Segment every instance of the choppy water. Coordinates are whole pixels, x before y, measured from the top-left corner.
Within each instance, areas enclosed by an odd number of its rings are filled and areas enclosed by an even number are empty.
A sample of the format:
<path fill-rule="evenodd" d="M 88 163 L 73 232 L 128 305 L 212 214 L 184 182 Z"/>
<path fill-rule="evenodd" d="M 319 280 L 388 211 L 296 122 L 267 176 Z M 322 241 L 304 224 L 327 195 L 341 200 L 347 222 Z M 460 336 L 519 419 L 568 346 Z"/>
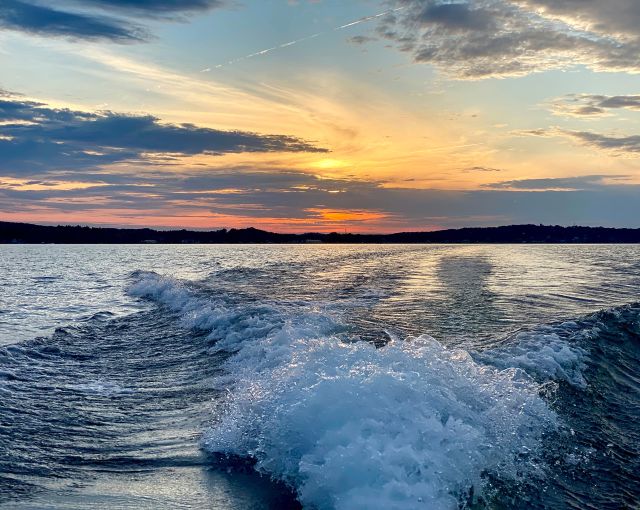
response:
<path fill-rule="evenodd" d="M 600 509 L 639 508 L 640 495 L 640 246 L 14 246 L 0 246 L 0 507 L 5 508 L 283 508 L 469 508 Z"/>

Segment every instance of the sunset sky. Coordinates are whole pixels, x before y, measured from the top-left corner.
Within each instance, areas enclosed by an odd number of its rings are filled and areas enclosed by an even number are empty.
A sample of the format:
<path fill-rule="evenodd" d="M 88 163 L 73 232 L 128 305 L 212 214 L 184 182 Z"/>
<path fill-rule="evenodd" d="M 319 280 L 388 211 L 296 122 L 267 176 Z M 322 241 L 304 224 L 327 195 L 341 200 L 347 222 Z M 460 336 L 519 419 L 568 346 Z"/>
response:
<path fill-rule="evenodd" d="M 204 228 L 256 227 L 276 231 L 331 231 L 380 232 L 519 223 L 571 224 L 640 227 L 640 3 L 636 0 L 83 0 L 0 0 L 0 220 L 49 223 Z"/>

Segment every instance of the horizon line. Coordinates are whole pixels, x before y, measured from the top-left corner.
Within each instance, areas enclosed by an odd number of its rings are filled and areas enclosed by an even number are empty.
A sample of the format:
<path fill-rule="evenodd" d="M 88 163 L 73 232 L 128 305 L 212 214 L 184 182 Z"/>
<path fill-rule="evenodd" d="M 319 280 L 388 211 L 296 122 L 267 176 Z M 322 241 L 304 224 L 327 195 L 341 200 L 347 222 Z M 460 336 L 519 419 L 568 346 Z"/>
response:
<path fill-rule="evenodd" d="M 391 232 L 341 232 L 337 231 L 327 232 L 314 231 L 294 232 L 281 232 L 262 229 L 253 226 L 241 227 L 213 227 L 209 229 L 196 229 L 185 227 L 170 227 L 166 228 L 155 226 L 112 226 L 100 224 L 64 223 L 51 224 L 8 221 L 0 219 L 0 224 L 20 225 L 50 228 L 62 228 L 66 227 L 77 228 L 110 229 L 125 231 L 135 231 L 150 230 L 163 233 L 178 232 L 191 232 L 200 234 L 236 231 L 243 231 L 252 230 L 274 235 L 289 236 L 300 236 L 309 235 L 328 236 L 332 235 L 347 236 L 386 236 L 414 234 L 426 234 L 474 229 L 479 230 L 497 229 L 515 227 L 559 228 L 564 229 L 578 228 L 586 229 L 623 230 L 640 230 L 640 227 L 624 227 L 618 226 L 614 227 L 598 225 L 582 225 L 574 224 L 570 225 L 533 223 L 517 223 L 501 225 L 475 226 L 469 226 L 442 228 L 429 230 L 403 230 Z"/>

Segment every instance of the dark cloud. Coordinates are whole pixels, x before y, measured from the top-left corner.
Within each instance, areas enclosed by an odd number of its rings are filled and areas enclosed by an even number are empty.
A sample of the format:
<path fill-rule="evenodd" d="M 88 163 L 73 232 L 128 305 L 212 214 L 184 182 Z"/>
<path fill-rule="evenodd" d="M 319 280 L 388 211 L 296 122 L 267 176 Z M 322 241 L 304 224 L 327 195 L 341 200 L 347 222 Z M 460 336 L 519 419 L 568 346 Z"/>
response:
<path fill-rule="evenodd" d="M 464 172 L 499 172 L 504 171 L 501 169 L 483 166 L 474 166 L 465 169 Z"/>
<path fill-rule="evenodd" d="M 621 154 L 635 154 L 640 153 L 640 135 L 615 137 L 586 131 L 574 131 L 564 130 L 561 132 L 585 145 L 599 149 L 609 150 Z"/>
<path fill-rule="evenodd" d="M 551 105 L 552 111 L 558 115 L 576 117 L 587 117 L 600 116 L 608 114 L 608 110 L 617 109 L 625 109 L 629 110 L 640 111 L 640 95 L 622 95 L 614 96 L 583 94 L 575 94 L 566 96 L 555 101 Z"/>
<path fill-rule="evenodd" d="M 1 87 L 0 89 L 0 98 L 7 97 L 15 97 L 19 95 L 3 89 Z"/>
<path fill-rule="evenodd" d="M 0 5 L 0 29 L 15 30 L 43 36 L 66 37 L 77 39 L 100 40 L 109 40 L 122 43 L 142 41 L 145 37 L 143 30 L 124 20 L 119 20 L 98 15 L 90 15 L 64 11 L 18 0 L 1 0 Z"/>
<path fill-rule="evenodd" d="M 636 0 L 616 0 L 604 3 L 597 0 L 467 0 L 455 2 L 440 0 L 388 0 L 390 7 L 402 9 L 382 18 L 378 30 L 379 35 L 393 41 L 401 51 L 409 53 L 416 62 L 433 64 L 449 75 L 462 79 L 476 79 L 492 77 L 516 76 L 544 70 L 581 64 L 597 70 L 640 72 L 640 18 L 637 14 Z M 598 18 L 607 22 L 598 24 Z"/>
<path fill-rule="evenodd" d="M 547 137 L 554 136 L 556 131 L 549 129 L 540 128 L 515 132 L 514 134 L 526 136 L 532 136 Z"/>
<path fill-rule="evenodd" d="M 600 96 L 591 96 L 599 100 L 599 107 L 604 108 L 626 108 L 634 110 L 640 110 L 640 95 L 631 95 L 627 96 L 612 96 L 608 97 Z"/>
<path fill-rule="evenodd" d="M 0 163 L 0 172 L 5 175 L 16 176 L 28 176 L 45 175 L 55 170 L 63 170 L 68 171 L 113 163 L 129 159 L 135 159 L 137 154 L 130 151 L 110 151 L 103 154 L 87 153 L 83 147 L 74 146 L 70 144 L 59 144 L 45 140 L 0 139 L 0 153 L 2 157 Z"/>
<path fill-rule="evenodd" d="M 362 35 L 357 35 L 347 39 L 347 41 L 353 44 L 361 45 L 370 42 L 377 40 L 376 38 Z"/>
<path fill-rule="evenodd" d="M 162 124 L 157 117 L 145 115 L 128 115 L 111 112 L 100 112 L 94 113 L 50 108 L 40 103 L 4 97 L 0 102 L 0 168 L 7 175 L 38 175 L 49 170 L 82 168 L 128 160 L 142 160 L 150 158 L 149 153 L 168 156 L 173 155 L 216 154 L 251 152 L 328 152 L 298 138 L 281 135 L 268 135 L 239 131 L 225 131 L 199 127 L 191 124 Z"/>
<path fill-rule="evenodd" d="M 37 0 L 1 0 L 0 5 L 0 30 L 15 30 L 43 36 L 90 40 L 107 40 L 118 43 L 140 42 L 149 38 L 148 33 L 138 25 L 139 20 L 151 18 L 162 18 L 170 20 L 181 20 L 183 16 L 223 6 L 226 2 L 222 0 L 61 0 L 53 7 Z"/>
<path fill-rule="evenodd" d="M 468 30 L 470 31 L 494 29 L 493 18 L 489 12 L 483 9 L 477 8 L 473 8 L 470 4 L 464 3 L 428 3 L 418 15 L 418 20 L 422 25 L 437 24 L 452 30 Z"/>
<path fill-rule="evenodd" d="M 640 153 L 640 135 L 620 136 L 609 135 L 587 131 L 578 131 L 556 128 L 539 129 L 514 132 L 515 135 L 526 136 L 551 137 L 565 137 L 586 146 L 611 152 L 615 155 L 625 155 L 631 157 L 637 157 L 636 154 Z"/>
<path fill-rule="evenodd" d="M 132 11 L 135 13 L 145 13 L 154 16 L 160 13 L 184 13 L 196 11 L 203 11 L 215 8 L 221 7 L 227 3 L 225 0 L 71 0 L 72 2 L 81 6 L 96 6 L 104 9 L 113 10 L 123 10 Z"/>
<path fill-rule="evenodd" d="M 484 185 L 484 187 L 494 189 L 533 190 L 587 190 L 600 189 L 604 186 L 608 180 L 619 181 L 625 179 L 629 179 L 629 175 L 587 175 L 573 177 L 551 178 L 525 179 L 505 181 Z"/>
<path fill-rule="evenodd" d="M 640 2 L 634 0 L 514 0 L 514 2 L 536 9 L 542 9 L 550 15 L 561 16 L 568 19 L 597 33 L 608 35 L 617 34 L 634 37 L 640 36 Z"/>

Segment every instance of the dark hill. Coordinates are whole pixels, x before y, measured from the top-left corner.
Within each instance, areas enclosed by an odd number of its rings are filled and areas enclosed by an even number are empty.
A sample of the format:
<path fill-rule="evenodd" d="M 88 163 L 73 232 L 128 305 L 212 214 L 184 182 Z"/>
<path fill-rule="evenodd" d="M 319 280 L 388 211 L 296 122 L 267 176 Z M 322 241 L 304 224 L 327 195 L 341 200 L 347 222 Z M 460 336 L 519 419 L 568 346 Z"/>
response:
<path fill-rule="evenodd" d="M 467 228 L 425 232 L 407 232 L 391 234 L 346 234 L 338 233 L 322 234 L 318 233 L 290 234 L 273 233 L 253 228 L 210 231 L 135 229 L 91 227 L 83 226 L 47 226 L 22 223 L 0 222 L 0 243 L 46 243 L 101 244 L 164 243 L 209 243 L 213 244 L 262 243 L 305 243 L 312 242 L 335 243 L 640 243 L 640 229 L 622 229 L 598 227 L 524 225 L 478 228 Z"/>

